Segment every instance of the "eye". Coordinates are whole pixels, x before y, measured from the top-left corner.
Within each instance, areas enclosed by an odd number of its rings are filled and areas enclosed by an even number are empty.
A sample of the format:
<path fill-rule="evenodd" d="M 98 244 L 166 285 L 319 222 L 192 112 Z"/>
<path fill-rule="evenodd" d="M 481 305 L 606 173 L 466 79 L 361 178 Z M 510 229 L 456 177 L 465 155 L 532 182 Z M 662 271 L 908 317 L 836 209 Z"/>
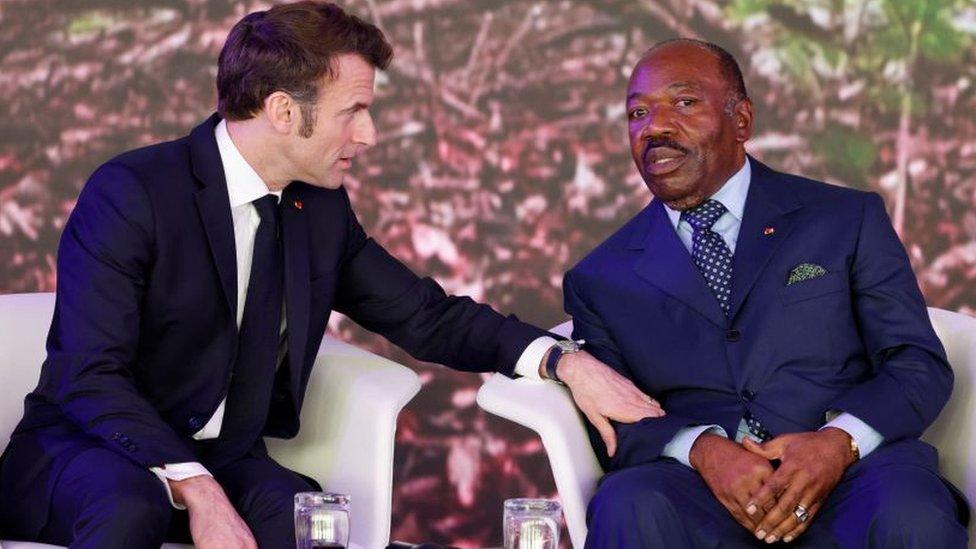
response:
<path fill-rule="evenodd" d="M 643 107 L 637 107 L 630 110 L 628 114 L 628 118 L 633 120 L 634 119 L 641 118 L 647 114 L 647 109 Z"/>
<path fill-rule="evenodd" d="M 694 98 L 680 98 L 675 102 L 676 106 L 681 107 L 689 107 L 697 103 L 699 101 Z"/>

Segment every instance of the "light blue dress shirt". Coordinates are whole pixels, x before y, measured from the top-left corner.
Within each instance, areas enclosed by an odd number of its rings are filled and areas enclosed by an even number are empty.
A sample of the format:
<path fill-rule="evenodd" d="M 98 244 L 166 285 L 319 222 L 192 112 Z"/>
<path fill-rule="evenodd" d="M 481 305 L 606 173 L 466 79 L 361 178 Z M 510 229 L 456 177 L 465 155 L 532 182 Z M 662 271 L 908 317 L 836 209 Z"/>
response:
<path fill-rule="evenodd" d="M 747 157 L 742 167 L 710 198 L 723 204 L 727 211 L 715 223 L 711 229 L 722 237 L 734 255 L 751 179 L 751 166 Z M 831 411 L 825 419 L 827 423 L 821 428 L 832 427 L 839 428 L 850 434 L 858 446 L 862 458 L 878 447 L 883 440 L 883 436 L 871 427 L 856 417 L 846 412 Z M 717 425 L 701 425 L 681 429 L 663 449 L 662 455 L 676 459 L 686 465 L 691 466 L 689 458 L 691 447 L 700 435 L 706 432 L 727 436 L 725 430 Z M 692 247 L 693 228 L 688 222 L 681 220 L 681 212 L 665 207 L 668 216 L 685 248 L 691 253 Z M 746 437 L 757 438 L 750 434 L 744 419 L 739 424 L 735 438 L 738 443 Z"/>

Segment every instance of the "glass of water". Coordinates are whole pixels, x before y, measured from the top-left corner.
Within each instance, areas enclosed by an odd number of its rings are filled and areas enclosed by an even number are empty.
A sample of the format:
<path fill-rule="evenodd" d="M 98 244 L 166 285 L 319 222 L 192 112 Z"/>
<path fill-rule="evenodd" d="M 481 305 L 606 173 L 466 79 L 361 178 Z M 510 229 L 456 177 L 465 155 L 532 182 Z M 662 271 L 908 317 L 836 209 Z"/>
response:
<path fill-rule="evenodd" d="M 349 530 L 349 504 L 350 500 L 349 495 L 324 492 L 304 492 L 295 494 L 295 523 L 296 545 L 297 549 L 327 548 L 346 548 L 348 544 Z"/>
<path fill-rule="evenodd" d="M 519 498 L 505 500 L 504 507 L 503 528 L 505 549 L 558 549 L 559 543 L 561 507 L 557 501 L 542 499 Z"/>

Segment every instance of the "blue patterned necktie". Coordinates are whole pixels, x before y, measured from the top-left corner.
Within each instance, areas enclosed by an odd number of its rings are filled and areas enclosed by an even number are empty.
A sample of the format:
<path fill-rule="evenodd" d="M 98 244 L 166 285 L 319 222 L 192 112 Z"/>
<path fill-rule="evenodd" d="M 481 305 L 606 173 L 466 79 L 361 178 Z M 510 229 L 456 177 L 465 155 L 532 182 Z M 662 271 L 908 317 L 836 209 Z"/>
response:
<path fill-rule="evenodd" d="M 752 414 L 752 412 L 747 410 L 743 416 L 743 420 L 748 430 L 748 432 L 761 442 L 765 442 L 774 438 L 770 432 L 765 427 L 759 419 L 759 418 Z"/>
<path fill-rule="evenodd" d="M 709 288 L 715 296 L 724 313 L 728 316 L 730 303 L 732 268 L 732 253 L 722 236 L 712 230 L 712 226 L 728 210 L 720 202 L 710 199 L 697 206 L 682 213 L 680 217 L 693 227 L 692 258 Z M 744 415 L 743 420 L 750 434 L 763 443 L 773 437 L 757 417 L 747 410 Z"/>
<path fill-rule="evenodd" d="M 732 268 L 732 253 L 721 235 L 712 230 L 712 225 L 728 210 L 720 202 L 710 199 L 695 207 L 681 213 L 681 219 L 692 225 L 693 233 L 692 258 L 723 311 L 728 316 L 730 303 Z"/>

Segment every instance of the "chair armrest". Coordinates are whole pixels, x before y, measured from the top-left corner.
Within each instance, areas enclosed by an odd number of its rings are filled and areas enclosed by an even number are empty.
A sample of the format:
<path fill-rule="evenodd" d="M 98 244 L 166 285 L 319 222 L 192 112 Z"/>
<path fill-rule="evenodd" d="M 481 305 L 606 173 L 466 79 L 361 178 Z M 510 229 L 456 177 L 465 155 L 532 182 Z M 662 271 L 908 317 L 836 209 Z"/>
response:
<path fill-rule="evenodd" d="M 574 547 L 583 547 L 586 535 L 586 507 L 603 473 L 591 446 L 581 417 L 567 388 L 554 383 L 523 378 L 513 379 L 495 373 L 479 390 L 476 401 L 484 410 L 529 428 L 539 435 L 548 455 L 555 482 L 562 504 L 568 531 Z"/>
<path fill-rule="evenodd" d="M 962 314 L 934 308 L 928 308 L 933 326 L 945 349 L 954 374 L 954 387 L 950 399 L 936 420 L 921 437 L 938 449 L 942 474 L 963 492 L 971 503 L 976 501 L 976 462 L 972 458 L 972 449 L 976 443 L 976 318 Z M 971 520 L 969 530 L 971 540 L 976 538 L 976 520 Z"/>
<path fill-rule="evenodd" d="M 396 423 L 399 412 L 418 392 L 421 384 L 416 373 L 404 366 L 327 336 L 320 347 L 309 382 L 301 416 L 302 426 L 297 438 L 288 441 L 267 439 L 269 451 L 285 466 L 315 478 L 326 491 L 350 494 L 350 547 L 385 547 L 389 540 L 392 505 L 392 477 Z"/>

